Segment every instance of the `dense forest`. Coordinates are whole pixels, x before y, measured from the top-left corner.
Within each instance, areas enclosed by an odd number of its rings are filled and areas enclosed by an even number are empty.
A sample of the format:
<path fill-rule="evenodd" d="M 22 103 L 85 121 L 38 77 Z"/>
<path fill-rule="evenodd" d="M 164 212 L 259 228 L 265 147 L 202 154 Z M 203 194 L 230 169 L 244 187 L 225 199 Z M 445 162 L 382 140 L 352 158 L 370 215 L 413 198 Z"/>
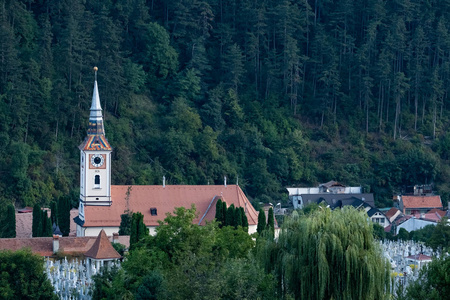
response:
<path fill-rule="evenodd" d="M 98 65 L 98 84 L 105 121 L 106 136 L 113 147 L 113 184 L 161 184 L 163 175 L 169 184 L 222 184 L 225 175 L 230 183 L 238 182 L 253 203 L 286 200 L 285 186 L 309 186 L 335 179 L 347 185 L 362 185 L 366 192 L 374 192 L 378 206 L 390 205 L 393 193 L 400 192 L 402 187 L 415 184 L 432 184 L 446 204 L 450 195 L 450 135 L 445 130 L 450 124 L 450 3 L 446 1 L 394 0 L 303 0 L 146 0 L 110 1 L 88 0 L 0 0 L 0 201 L 18 206 L 38 204 L 47 205 L 55 198 L 70 194 L 76 205 L 79 181 L 79 145 L 85 138 L 94 78 L 92 67 Z"/>

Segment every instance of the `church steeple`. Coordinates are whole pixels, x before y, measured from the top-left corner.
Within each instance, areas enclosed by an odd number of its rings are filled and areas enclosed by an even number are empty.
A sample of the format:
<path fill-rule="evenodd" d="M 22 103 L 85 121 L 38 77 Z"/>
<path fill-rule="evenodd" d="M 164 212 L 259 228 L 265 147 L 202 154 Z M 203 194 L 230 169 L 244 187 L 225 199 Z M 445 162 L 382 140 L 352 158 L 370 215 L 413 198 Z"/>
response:
<path fill-rule="evenodd" d="M 94 66 L 95 76 L 94 87 L 93 91 L 92 102 L 90 110 L 89 124 L 87 132 L 87 136 L 84 142 L 80 146 L 80 150 L 111 150 L 111 147 L 106 139 L 103 121 L 102 111 L 98 89 L 97 78 L 97 72 L 98 68 Z"/>

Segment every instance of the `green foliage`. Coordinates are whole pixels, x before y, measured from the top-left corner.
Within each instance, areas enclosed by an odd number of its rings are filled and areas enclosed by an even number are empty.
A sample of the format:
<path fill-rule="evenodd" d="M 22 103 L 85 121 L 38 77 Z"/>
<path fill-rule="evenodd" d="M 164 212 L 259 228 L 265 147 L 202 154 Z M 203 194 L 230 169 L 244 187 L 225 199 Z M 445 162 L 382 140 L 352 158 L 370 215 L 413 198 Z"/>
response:
<path fill-rule="evenodd" d="M 222 212 L 223 206 L 222 202 L 223 203 L 221 199 L 218 199 L 216 203 L 216 209 L 215 218 L 219 225 L 219 227 L 222 227 L 225 220 L 223 218 L 223 210 Z"/>
<path fill-rule="evenodd" d="M 137 213 L 133 213 L 132 217 L 130 233 L 130 250 L 133 250 L 136 246 L 136 244 L 149 234 L 149 231 L 144 222 L 144 217 L 142 213 L 138 212 Z"/>
<path fill-rule="evenodd" d="M 119 235 L 130 235 L 131 233 L 132 215 L 134 215 L 130 212 L 126 212 L 123 214 L 121 214 L 121 222 L 119 228 Z"/>
<path fill-rule="evenodd" d="M 42 257 L 32 254 L 30 250 L 20 250 L 15 252 L 7 251 L 0 251 L 0 298 L 7 300 L 11 299 L 59 299 L 53 291 L 53 288 L 44 271 L 44 263 Z"/>
<path fill-rule="evenodd" d="M 235 226 L 235 208 L 234 204 L 231 204 L 228 208 L 226 212 L 226 223 L 225 221 L 226 226 Z"/>
<path fill-rule="evenodd" d="M 41 218 L 42 214 L 41 211 L 41 207 L 36 203 L 33 208 L 33 212 L 32 231 L 32 236 L 34 237 L 38 237 L 42 235 L 40 235 L 41 227 Z"/>
<path fill-rule="evenodd" d="M 408 286 L 407 291 L 407 295 L 408 299 L 418 299 L 431 300 L 446 299 L 450 292 L 450 279 L 448 275 L 450 271 L 450 257 L 442 258 L 435 258 L 428 264 L 420 270 L 419 278 Z"/>
<path fill-rule="evenodd" d="M 372 224 L 373 228 L 373 234 L 374 238 L 378 240 L 383 241 L 386 236 L 386 234 L 384 230 L 384 227 L 376 223 L 374 223 Z"/>
<path fill-rule="evenodd" d="M 404 228 L 400 228 L 397 235 L 397 238 L 404 241 L 409 240 L 410 236 L 409 238 L 409 232 Z"/>
<path fill-rule="evenodd" d="M 271 206 L 268 212 L 267 228 L 272 236 L 274 236 L 275 227 L 274 222 L 274 212 L 272 207 Z"/>
<path fill-rule="evenodd" d="M 266 219 L 265 214 L 263 209 L 260 209 L 259 212 L 258 216 L 257 233 L 260 234 L 265 230 L 266 226 Z"/>
<path fill-rule="evenodd" d="M 450 227 L 448 223 L 448 218 L 444 217 L 440 221 L 436 226 L 433 232 L 430 237 L 426 243 L 426 245 L 430 247 L 434 250 L 439 250 L 443 252 L 441 253 L 444 253 L 450 250 Z"/>
<path fill-rule="evenodd" d="M 54 201 L 52 201 L 50 206 L 51 212 L 51 217 L 50 215 L 51 220 L 51 224 L 53 227 L 53 224 L 58 225 L 58 218 L 57 203 Z"/>
<path fill-rule="evenodd" d="M 14 205 L 10 204 L 9 204 L 6 209 L 5 217 L 4 217 L 2 221 L 3 225 L 0 229 L 0 236 L 3 238 L 15 238 L 16 236 L 16 223 L 15 210 Z"/>
<path fill-rule="evenodd" d="M 58 224 L 62 233 L 63 233 L 63 236 L 68 236 L 70 232 L 70 219 L 71 201 L 69 196 L 65 195 L 60 197 L 59 196 L 58 203 Z"/>
<path fill-rule="evenodd" d="M 300 216 L 295 212 L 284 223 L 278 239 L 258 239 L 257 254 L 265 268 L 267 272 L 273 272 L 278 280 L 279 291 L 284 295 L 292 294 L 297 299 L 388 299 L 388 294 L 390 283 L 390 265 L 384 258 L 378 243 L 374 239 L 372 225 L 364 211 L 359 211 L 350 207 L 346 207 L 340 210 L 331 211 L 330 209 L 317 210 L 308 217 Z"/>

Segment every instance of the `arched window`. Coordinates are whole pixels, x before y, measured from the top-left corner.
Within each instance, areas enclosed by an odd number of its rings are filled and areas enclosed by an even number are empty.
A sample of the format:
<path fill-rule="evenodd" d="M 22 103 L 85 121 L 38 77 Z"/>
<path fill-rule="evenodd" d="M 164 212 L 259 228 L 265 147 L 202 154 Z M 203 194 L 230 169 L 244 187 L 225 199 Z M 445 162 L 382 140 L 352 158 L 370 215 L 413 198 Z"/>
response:
<path fill-rule="evenodd" d="M 95 175 L 94 184 L 95 184 L 95 188 L 100 188 L 100 175 Z"/>

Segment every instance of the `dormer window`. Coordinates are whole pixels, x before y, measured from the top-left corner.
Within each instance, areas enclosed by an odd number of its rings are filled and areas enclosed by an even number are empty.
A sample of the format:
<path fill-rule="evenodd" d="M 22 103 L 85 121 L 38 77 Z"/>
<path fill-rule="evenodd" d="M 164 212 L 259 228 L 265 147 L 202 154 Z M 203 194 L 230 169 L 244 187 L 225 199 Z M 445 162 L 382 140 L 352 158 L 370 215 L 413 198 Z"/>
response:
<path fill-rule="evenodd" d="M 100 175 L 95 175 L 94 184 L 94 188 L 99 189 L 100 189 Z"/>
<path fill-rule="evenodd" d="M 152 208 L 151 207 L 150 212 L 152 216 L 156 216 L 157 214 L 157 209 L 156 208 Z"/>

